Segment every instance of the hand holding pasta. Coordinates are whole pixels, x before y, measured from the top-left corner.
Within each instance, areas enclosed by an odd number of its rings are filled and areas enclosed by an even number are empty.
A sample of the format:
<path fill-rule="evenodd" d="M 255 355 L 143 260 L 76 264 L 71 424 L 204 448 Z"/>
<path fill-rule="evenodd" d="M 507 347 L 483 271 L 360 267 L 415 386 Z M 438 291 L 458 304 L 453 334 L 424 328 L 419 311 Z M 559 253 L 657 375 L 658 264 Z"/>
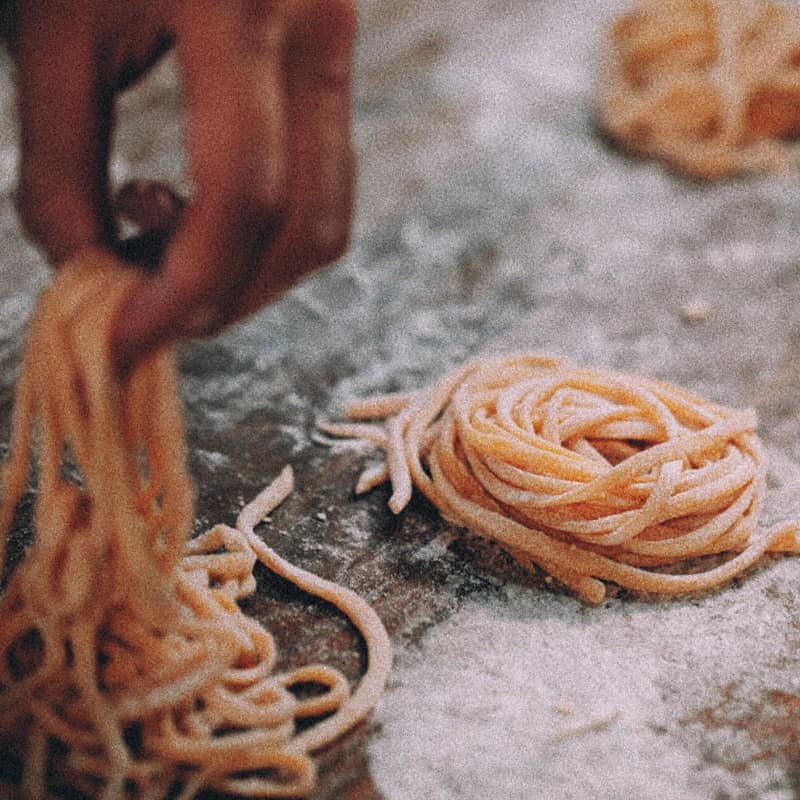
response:
<path fill-rule="evenodd" d="M 11 454 L 4 466 L 0 529 L 0 573 L 7 534 L 35 454 L 38 481 L 32 545 L 12 574 L 0 602 L 0 797 L 9 798 L 85 797 L 106 800 L 189 800 L 205 787 L 250 797 L 299 797 L 313 790 L 316 769 L 311 754 L 363 719 L 380 696 L 392 660 L 388 636 L 374 611 L 352 591 L 299 569 L 276 555 L 253 530 L 263 517 L 292 491 L 293 477 L 289 468 L 240 513 L 235 526 L 220 525 L 189 539 L 194 513 L 172 353 L 167 348 L 137 363 L 124 385 L 113 378 L 109 346 L 112 319 L 135 276 L 106 254 L 87 251 L 62 269 L 41 297 L 31 325 L 15 402 Z M 352 696 L 347 678 L 329 666 L 314 664 L 276 672 L 276 644 L 264 625 L 244 613 L 238 602 L 255 592 L 254 562 L 258 559 L 272 571 L 339 608 L 365 637 L 369 668 Z M 322 692 L 303 700 L 292 691 L 298 684 L 317 686 Z M 295 724 L 300 718 L 317 721 L 300 732 Z"/>
<path fill-rule="evenodd" d="M 160 344 L 181 336 L 208 335 L 260 308 L 310 272 L 339 257 L 348 243 L 353 191 L 353 157 L 350 136 L 350 62 L 356 19 L 351 0 L 71 0 L 18 0 L 12 46 L 17 64 L 22 141 L 18 206 L 26 230 L 56 264 L 87 245 L 111 245 L 116 237 L 108 175 L 115 97 L 144 74 L 174 44 L 186 97 L 188 140 L 195 193 L 165 251 L 159 272 L 141 277 L 132 289 L 114 332 L 116 360 L 121 369 Z"/>
<path fill-rule="evenodd" d="M 699 179 L 714 179 L 743 172 L 782 169 L 797 164 L 797 157 L 785 140 L 800 135 L 800 8 L 767 0 L 639 0 L 612 25 L 600 82 L 600 120 L 609 135 L 631 152 L 660 159 L 677 170 Z"/>

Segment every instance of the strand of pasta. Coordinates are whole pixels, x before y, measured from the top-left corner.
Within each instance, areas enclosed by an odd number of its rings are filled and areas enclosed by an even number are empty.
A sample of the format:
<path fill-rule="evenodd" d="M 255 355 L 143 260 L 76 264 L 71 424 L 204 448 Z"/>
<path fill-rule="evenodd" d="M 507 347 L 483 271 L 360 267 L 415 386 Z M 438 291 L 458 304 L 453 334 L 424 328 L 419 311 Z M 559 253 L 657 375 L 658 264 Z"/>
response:
<path fill-rule="evenodd" d="M 798 161 L 782 140 L 800 134 L 800 12 L 789 4 L 760 0 L 639 0 L 613 24 L 600 81 L 599 110 L 602 124 L 611 136 L 631 151 L 665 160 L 681 171 L 700 178 L 712 179 L 739 172 L 787 168 Z"/>
<path fill-rule="evenodd" d="M 370 436 L 385 452 L 386 466 L 370 468 L 371 480 L 358 486 L 371 488 L 378 474 L 392 481 L 391 509 L 398 514 L 410 501 L 412 484 L 449 520 L 499 542 L 527 567 L 537 564 L 587 601 L 598 604 L 606 597 L 605 580 L 637 591 L 672 594 L 699 591 L 719 586 L 758 561 L 767 550 L 799 552 L 800 521 L 791 521 L 766 530 L 757 529 L 766 486 L 764 461 L 754 412 L 729 409 L 661 381 L 604 370 L 574 368 L 548 356 L 523 354 L 475 360 L 396 405 L 389 396 L 357 403 L 357 418 L 382 417 L 391 408 L 385 440 Z M 734 552 L 730 560 L 701 572 L 675 573 L 676 565 L 693 558 Z M 322 429 L 333 435 L 351 435 L 351 427 L 328 423 Z"/>
<path fill-rule="evenodd" d="M 43 292 L 31 322 L 16 397 L 10 456 L 3 469 L 3 501 L 0 510 L 0 567 L 15 509 L 27 483 L 32 451 L 38 456 L 33 544 L 13 573 L 0 601 L 0 749 L 16 751 L 21 774 L 8 793 L 31 800 L 77 791 L 93 799 L 193 797 L 204 787 L 258 798 L 308 795 L 315 783 L 314 753 L 364 718 L 380 697 L 391 663 L 391 647 L 384 627 L 367 603 L 351 591 L 292 566 L 274 553 L 255 532 L 255 526 L 293 490 L 291 468 L 242 510 L 235 527 L 220 525 L 187 541 L 194 514 L 176 379 L 170 352 L 160 352 L 137 366 L 124 387 L 110 374 L 110 327 L 135 277 L 103 253 L 87 253 L 60 269 L 51 287 Z M 268 629 L 242 612 L 238 602 L 256 590 L 253 568 L 256 559 L 297 586 L 336 605 L 366 639 L 368 668 L 352 697 L 346 676 L 328 666 L 312 665 L 275 673 L 277 650 Z M 316 685 L 322 692 L 302 700 L 292 690 L 302 684 Z M 296 719 L 317 720 L 298 733 Z"/>

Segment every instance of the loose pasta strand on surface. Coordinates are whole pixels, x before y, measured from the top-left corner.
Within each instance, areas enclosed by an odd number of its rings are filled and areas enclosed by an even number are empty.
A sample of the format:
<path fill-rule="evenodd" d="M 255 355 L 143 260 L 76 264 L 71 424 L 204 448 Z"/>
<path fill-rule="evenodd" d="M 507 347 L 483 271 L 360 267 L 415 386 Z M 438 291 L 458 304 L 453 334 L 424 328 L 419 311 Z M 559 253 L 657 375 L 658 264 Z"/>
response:
<path fill-rule="evenodd" d="M 479 359 L 450 373 L 387 419 L 385 476 L 393 482 L 392 510 L 398 513 L 408 501 L 412 483 L 451 521 L 498 542 L 525 566 L 538 565 L 589 603 L 605 599 L 604 580 L 641 592 L 677 594 L 718 587 L 756 562 L 767 551 L 800 552 L 797 520 L 760 531 L 758 522 L 764 499 L 766 469 L 753 411 L 729 409 L 662 381 L 605 370 L 577 368 L 536 353 Z M 704 571 L 679 572 L 680 564 L 698 557 L 730 553 L 730 560 Z M 357 417 L 368 417 L 369 401 L 360 401 Z M 382 403 L 374 410 L 379 417 L 386 405 Z"/>
<path fill-rule="evenodd" d="M 313 753 L 364 718 L 381 694 L 392 658 L 388 636 L 374 611 L 354 593 L 290 565 L 268 548 L 253 529 L 294 487 L 290 468 L 241 512 L 236 528 L 222 525 L 189 540 L 194 510 L 172 353 L 163 351 L 138 364 L 124 386 L 113 377 L 109 347 L 111 326 L 136 275 L 105 254 L 92 251 L 61 267 L 51 287 L 43 291 L 30 325 L 16 397 L 10 457 L 4 466 L 0 532 L 0 564 L 16 507 L 25 488 L 34 451 L 38 484 L 32 546 L 14 570 L 0 601 L 0 749 L 14 748 L 21 767 L 8 792 L 27 798 L 66 796 L 76 791 L 95 799 L 192 797 L 205 787 L 256 797 L 294 797 L 308 794 L 316 783 Z M 238 602 L 256 590 L 253 567 L 256 560 L 341 609 L 367 641 L 368 667 L 354 695 L 340 671 L 320 664 L 276 674 L 276 643 L 263 625 L 243 613 Z M 306 701 L 291 691 L 299 683 L 317 684 L 322 693 Z M 296 719 L 325 717 L 298 733 Z"/>

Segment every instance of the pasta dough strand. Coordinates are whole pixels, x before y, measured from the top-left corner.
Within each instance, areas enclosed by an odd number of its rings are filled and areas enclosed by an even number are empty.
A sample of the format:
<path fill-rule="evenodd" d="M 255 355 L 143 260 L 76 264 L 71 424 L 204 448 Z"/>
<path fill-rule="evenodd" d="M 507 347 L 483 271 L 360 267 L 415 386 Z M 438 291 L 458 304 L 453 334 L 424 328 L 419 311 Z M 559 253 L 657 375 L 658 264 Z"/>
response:
<path fill-rule="evenodd" d="M 62 267 L 51 286 L 43 292 L 30 325 L 16 397 L 10 457 L 4 467 L 0 546 L 4 547 L 16 507 L 27 483 L 32 451 L 36 452 L 38 487 L 34 515 L 34 541 L 0 598 L 0 756 L 19 767 L 11 785 L 0 783 L 5 795 L 33 800 L 75 794 L 99 799 L 193 797 L 204 787 L 252 797 L 294 797 L 309 794 L 316 780 L 312 754 L 364 718 L 380 696 L 391 664 L 391 643 L 376 613 L 354 593 L 293 566 L 272 552 L 253 529 L 293 489 L 290 467 L 239 514 L 236 527 L 221 525 L 189 540 L 194 510 L 172 353 L 163 350 L 137 365 L 124 387 L 112 377 L 109 347 L 112 322 L 136 276 L 106 254 L 91 252 Z M 331 667 L 314 664 L 283 673 L 275 672 L 276 646 L 268 630 L 241 610 L 239 602 L 256 590 L 253 568 L 256 559 L 300 587 L 336 605 L 366 638 L 368 670 L 352 697 L 346 676 Z M 311 683 L 321 690 L 305 700 L 292 690 Z M 324 717 L 298 733 L 297 719 Z"/>

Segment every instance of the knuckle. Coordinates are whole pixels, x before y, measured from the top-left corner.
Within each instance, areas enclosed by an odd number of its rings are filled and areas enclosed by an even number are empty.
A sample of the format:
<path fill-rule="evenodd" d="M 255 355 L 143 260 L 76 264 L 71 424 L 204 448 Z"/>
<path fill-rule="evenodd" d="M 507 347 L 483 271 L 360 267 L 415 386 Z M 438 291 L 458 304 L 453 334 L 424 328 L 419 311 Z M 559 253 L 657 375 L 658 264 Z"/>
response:
<path fill-rule="evenodd" d="M 243 204 L 262 224 L 266 223 L 271 225 L 281 223 L 287 215 L 289 202 L 287 187 L 283 182 L 266 181 L 256 186 L 251 187 L 243 199 Z"/>
<path fill-rule="evenodd" d="M 337 214 L 320 218 L 313 225 L 310 232 L 311 260 L 318 264 L 322 264 L 334 261 L 343 256 L 349 247 L 350 239 L 350 217 Z"/>
<path fill-rule="evenodd" d="M 272 238 L 285 228 L 289 213 L 287 197 L 284 191 L 267 189 L 253 190 L 238 199 L 236 203 L 237 214 L 244 238 L 251 235 L 261 239 L 265 237 Z"/>
<path fill-rule="evenodd" d="M 189 336 L 211 336 L 222 330 L 229 321 L 231 316 L 230 304 L 225 300 L 231 291 L 225 291 L 224 281 L 219 274 L 195 274 L 180 282 L 174 289 L 179 293 L 181 310 L 178 323 L 183 333 Z"/>
<path fill-rule="evenodd" d="M 194 337 L 207 337 L 215 335 L 221 331 L 230 321 L 231 313 L 219 304 L 201 304 L 192 308 L 184 315 L 182 327 L 185 334 Z"/>
<path fill-rule="evenodd" d="M 214 166 L 212 174 L 204 175 L 202 181 L 208 194 L 213 194 L 232 211 L 246 219 L 249 225 L 262 221 L 268 224 L 274 224 L 282 220 L 286 213 L 289 197 L 285 164 L 280 158 L 267 159 L 263 152 L 249 142 L 239 146 L 234 146 L 228 149 L 225 163 Z"/>

